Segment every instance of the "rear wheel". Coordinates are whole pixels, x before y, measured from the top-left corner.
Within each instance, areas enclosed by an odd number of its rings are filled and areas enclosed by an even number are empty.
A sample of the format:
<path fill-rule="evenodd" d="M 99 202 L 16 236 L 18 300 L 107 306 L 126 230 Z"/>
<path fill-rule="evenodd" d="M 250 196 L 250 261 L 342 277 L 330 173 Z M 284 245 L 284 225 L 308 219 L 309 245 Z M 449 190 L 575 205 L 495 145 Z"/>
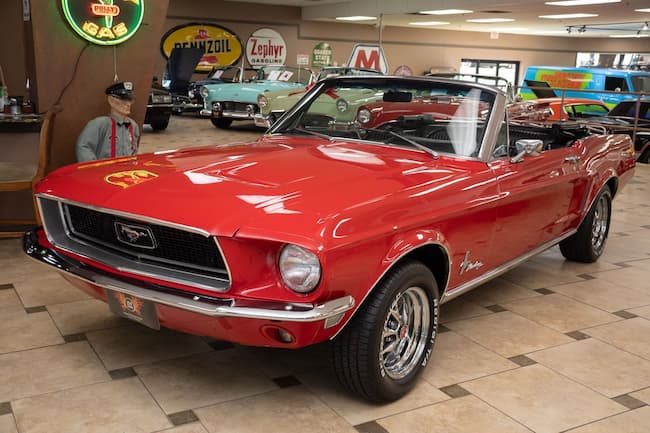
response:
<path fill-rule="evenodd" d="M 579 262 L 590 263 L 595 262 L 603 253 L 610 226 L 612 197 L 608 187 L 604 187 L 599 194 L 591 208 L 575 234 L 564 240 L 560 244 L 560 249 L 564 257 L 570 260 Z"/>
<path fill-rule="evenodd" d="M 349 390 L 371 401 L 382 402 L 395 400 L 403 396 L 414 386 L 419 375 L 428 362 L 436 336 L 439 310 L 437 285 L 431 271 L 420 262 L 408 261 L 399 265 L 380 282 L 369 299 L 360 307 L 352 321 L 334 342 L 333 361 L 336 374 L 340 382 Z"/>
<path fill-rule="evenodd" d="M 213 125 L 218 128 L 223 129 L 228 129 L 232 123 L 232 119 L 211 117 L 210 119 Z"/>

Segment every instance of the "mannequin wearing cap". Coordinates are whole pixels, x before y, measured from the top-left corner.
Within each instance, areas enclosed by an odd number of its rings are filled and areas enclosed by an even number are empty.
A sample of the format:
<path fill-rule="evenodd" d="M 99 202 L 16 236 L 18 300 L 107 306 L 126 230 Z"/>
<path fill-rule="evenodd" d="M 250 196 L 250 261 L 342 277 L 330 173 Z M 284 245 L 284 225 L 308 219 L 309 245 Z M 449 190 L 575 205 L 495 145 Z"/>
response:
<path fill-rule="evenodd" d="M 139 127 L 134 120 L 129 117 L 134 97 L 132 82 L 120 82 L 113 84 L 106 88 L 107 101 L 110 108 L 110 115 L 98 117 L 88 122 L 78 137 L 76 145 L 76 154 L 78 162 L 101 159 L 128 156 L 137 154 L 140 135 Z"/>

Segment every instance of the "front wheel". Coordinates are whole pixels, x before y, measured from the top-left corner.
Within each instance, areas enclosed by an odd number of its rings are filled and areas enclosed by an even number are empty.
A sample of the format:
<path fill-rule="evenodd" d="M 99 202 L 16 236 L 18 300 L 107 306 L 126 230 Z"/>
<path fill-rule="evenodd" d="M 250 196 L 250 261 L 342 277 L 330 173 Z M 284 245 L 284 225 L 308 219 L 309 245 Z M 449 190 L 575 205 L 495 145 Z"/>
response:
<path fill-rule="evenodd" d="M 606 185 L 600 192 L 591 208 L 575 234 L 564 240 L 560 244 L 560 249 L 563 256 L 569 260 L 586 263 L 591 263 L 596 261 L 603 253 L 610 226 L 611 214 L 611 205 L 612 197 L 609 189 Z"/>
<path fill-rule="evenodd" d="M 415 384 L 418 377 L 430 358 L 437 331 L 439 310 L 437 284 L 430 270 L 420 262 L 408 261 L 399 265 L 382 280 L 356 314 L 352 321 L 335 341 L 332 354 L 334 367 L 338 379 L 348 390 L 374 402 L 393 401 L 405 395 Z"/>

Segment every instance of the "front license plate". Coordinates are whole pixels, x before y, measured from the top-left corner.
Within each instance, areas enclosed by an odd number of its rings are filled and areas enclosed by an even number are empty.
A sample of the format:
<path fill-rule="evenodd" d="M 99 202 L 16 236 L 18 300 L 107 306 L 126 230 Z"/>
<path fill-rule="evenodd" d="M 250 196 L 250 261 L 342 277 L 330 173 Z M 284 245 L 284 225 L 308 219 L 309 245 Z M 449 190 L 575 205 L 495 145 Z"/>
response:
<path fill-rule="evenodd" d="M 111 290 L 106 290 L 107 301 L 112 312 L 120 316 L 137 322 L 154 329 L 159 330 L 160 326 L 156 311 L 155 305 L 153 302 L 139 298 L 138 297 Z"/>

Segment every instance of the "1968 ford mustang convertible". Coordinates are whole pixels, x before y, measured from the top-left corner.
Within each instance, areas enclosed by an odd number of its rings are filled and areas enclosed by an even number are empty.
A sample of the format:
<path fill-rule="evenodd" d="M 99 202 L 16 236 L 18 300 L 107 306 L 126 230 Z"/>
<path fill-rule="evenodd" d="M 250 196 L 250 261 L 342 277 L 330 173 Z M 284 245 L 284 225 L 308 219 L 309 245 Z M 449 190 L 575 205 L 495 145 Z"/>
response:
<path fill-rule="evenodd" d="M 633 174 L 634 152 L 629 135 L 596 135 L 581 125 L 530 125 L 506 122 L 506 96 L 497 89 L 478 84 L 423 77 L 376 77 L 336 77 L 319 82 L 259 140 L 248 144 L 226 144 L 75 164 L 54 171 L 35 188 L 43 227 L 25 234 L 24 249 L 28 255 L 60 270 L 65 278 L 91 295 L 107 302 L 114 312 L 154 328 L 165 327 L 247 345 L 298 348 L 331 339 L 334 368 L 344 387 L 370 401 L 391 401 L 408 393 L 429 361 L 436 337 L 440 310 L 447 301 L 503 273 L 557 243 L 566 259 L 592 263 L 603 253 L 609 229 L 612 200 Z M 341 89 L 377 94 L 372 110 L 404 103 L 404 114 L 366 128 L 345 113 L 341 122 L 335 110 L 318 111 Z M 422 103 L 429 96 L 435 103 Z"/>

